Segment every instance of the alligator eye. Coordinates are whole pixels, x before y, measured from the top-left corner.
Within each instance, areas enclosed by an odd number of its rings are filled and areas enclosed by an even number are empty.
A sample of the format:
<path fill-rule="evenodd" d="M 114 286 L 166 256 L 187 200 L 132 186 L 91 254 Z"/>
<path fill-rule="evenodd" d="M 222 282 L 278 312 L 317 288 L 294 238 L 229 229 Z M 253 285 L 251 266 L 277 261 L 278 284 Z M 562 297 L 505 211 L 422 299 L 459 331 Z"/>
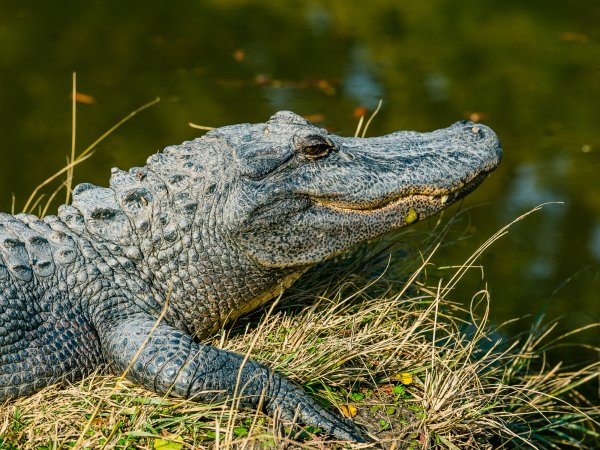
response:
<path fill-rule="evenodd" d="M 301 146 L 300 150 L 307 158 L 312 159 L 316 159 L 321 158 L 328 155 L 334 147 L 333 143 L 329 139 L 323 138 L 319 136 L 311 136 L 304 141 Z"/>
<path fill-rule="evenodd" d="M 316 145 L 312 145 L 306 146 L 303 148 L 303 152 L 307 155 L 313 157 L 319 156 L 325 154 L 330 151 L 330 146 L 326 144 L 320 144 Z"/>

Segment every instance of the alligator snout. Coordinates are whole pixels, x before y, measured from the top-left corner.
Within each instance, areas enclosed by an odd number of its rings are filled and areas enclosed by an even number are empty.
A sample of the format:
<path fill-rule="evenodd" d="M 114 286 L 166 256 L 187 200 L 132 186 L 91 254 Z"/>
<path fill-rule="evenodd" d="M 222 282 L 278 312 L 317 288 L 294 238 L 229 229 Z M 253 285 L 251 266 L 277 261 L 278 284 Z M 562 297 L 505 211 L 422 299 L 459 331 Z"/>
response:
<path fill-rule="evenodd" d="M 491 171 L 499 164 L 502 158 L 502 146 L 498 137 L 494 131 L 488 126 L 468 120 L 463 120 L 457 122 L 449 127 L 448 130 L 456 130 L 460 139 L 464 140 L 467 145 L 471 143 L 473 144 L 471 148 L 475 151 L 482 150 L 486 152 L 486 156 L 489 160 L 488 165 Z"/>

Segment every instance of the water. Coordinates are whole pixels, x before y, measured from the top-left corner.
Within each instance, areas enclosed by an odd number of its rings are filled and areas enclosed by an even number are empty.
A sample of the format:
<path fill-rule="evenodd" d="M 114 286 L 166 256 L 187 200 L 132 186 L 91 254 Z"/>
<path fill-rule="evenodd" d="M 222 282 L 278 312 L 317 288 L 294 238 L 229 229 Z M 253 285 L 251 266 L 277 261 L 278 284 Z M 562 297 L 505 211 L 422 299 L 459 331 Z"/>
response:
<path fill-rule="evenodd" d="M 543 202 L 556 202 L 516 225 L 479 260 L 485 266 L 485 281 L 477 274 L 468 277 L 452 298 L 468 298 L 486 283 L 492 295 L 492 318 L 498 322 L 526 314 L 562 317 L 559 332 L 600 320 L 600 138 L 598 133 L 600 96 L 600 9 L 594 1 L 516 1 L 493 2 L 436 0 L 422 3 L 377 0 L 371 2 L 179 1 L 138 7 L 122 2 L 90 1 L 61 7 L 54 2 L 32 4 L 2 0 L 0 20 L 0 119 L 2 162 L 0 166 L 0 209 L 10 210 L 13 192 L 20 208 L 34 186 L 63 165 L 70 148 L 71 72 L 77 71 L 78 91 L 87 95 L 78 106 L 77 145 L 82 150 L 121 117 L 152 98 L 161 97 L 161 103 L 133 119 L 99 146 L 92 160 L 77 168 L 76 180 L 106 185 L 110 167 L 142 165 L 148 155 L 168 145 L 198 136 L 187 122 L 212 126 L 265 120 L 277 109 L 291 109 L 340 134 L 354 134 L 356 107 L 374 108 L 380 98 L 384 99 L 383 109 L 368 131 L 371 136 L 401 129 L 431 130 L 464 118 L 480 119 L 498 131 L 506 150 L 502 167 L 460 206 L 470 212 L 453 228 L 448 245 L 434 258 L 438 265 L 459 265 L 490 235 L 519 215 Z M 600 343 L 599 331 L 593 329 L 578 339 L 591 344 Z M 526 329 L 531 321 L 526 319 L 510 325 L 508 333 Z M 584 354 L 567 349 L 559 356 L 580 359 Z M 432 224 L 420 224 L 422 232 Z"/>

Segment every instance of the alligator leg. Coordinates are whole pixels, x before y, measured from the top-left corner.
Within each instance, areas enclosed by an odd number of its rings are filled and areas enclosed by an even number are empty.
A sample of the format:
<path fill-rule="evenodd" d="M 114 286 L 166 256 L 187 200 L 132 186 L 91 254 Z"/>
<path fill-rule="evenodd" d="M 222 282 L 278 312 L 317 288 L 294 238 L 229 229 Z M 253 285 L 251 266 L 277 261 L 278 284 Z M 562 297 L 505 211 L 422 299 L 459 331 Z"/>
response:
<path fill-rule="evenodd" d="M 152 391 L 201 400 L 221 400 L 234 395 L 238 384 L 237 396 L 241 407 L 257 408 L 263 395 L 263 408 L 270 415 L 278 409 L 284 420 L 292 420 L 296 417 L 305 424 L 315 426 L 340 439 L 364 442 L 348 420 L 324 409 L 294 384 L 255 361 L 248 360 L 243 364 L 243 356 L 209 346 L 198 344 L 187 334 L 162 323 L 155 328 L 156 318 L 138 317 L 126 319 L 115 324 L 101 336 L 106 355 L 114 365 L 116 370 L 122 372 L 129 368 L 127 377 Z"/>

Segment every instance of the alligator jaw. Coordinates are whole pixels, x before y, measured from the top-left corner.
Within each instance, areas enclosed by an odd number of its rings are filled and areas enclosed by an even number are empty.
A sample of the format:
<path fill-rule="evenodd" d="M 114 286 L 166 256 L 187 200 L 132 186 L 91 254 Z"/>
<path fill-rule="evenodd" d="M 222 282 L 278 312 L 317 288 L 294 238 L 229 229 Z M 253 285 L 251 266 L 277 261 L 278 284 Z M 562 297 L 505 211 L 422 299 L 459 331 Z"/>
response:
<path fill-rule="evenodd" d="M 358 214 L 373 215 L 394 210 L 402 210 L 415 205 L 421 205 L 420 209 L 426 210 L 426 214 L 422 218 L 420 213 L 425 211 L 415 211 L 420 219 L 440 211 L 456 201 L 462 198 L 472 191 L 483 181 L 490 171 L 484 171 L 475 175 L 469 180 L 460 186 L 452 189 L 442 189 L 433 193 L 424 193 L 416 192 L 392 197 L 367 205 L 354 205 L 316 197 L 311 197 L 311 200 L 317 205 L 332 210 L 345 213 Z M 416 216 L 411 222 L 418 220 Z"/>

